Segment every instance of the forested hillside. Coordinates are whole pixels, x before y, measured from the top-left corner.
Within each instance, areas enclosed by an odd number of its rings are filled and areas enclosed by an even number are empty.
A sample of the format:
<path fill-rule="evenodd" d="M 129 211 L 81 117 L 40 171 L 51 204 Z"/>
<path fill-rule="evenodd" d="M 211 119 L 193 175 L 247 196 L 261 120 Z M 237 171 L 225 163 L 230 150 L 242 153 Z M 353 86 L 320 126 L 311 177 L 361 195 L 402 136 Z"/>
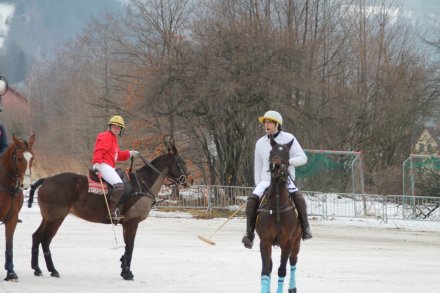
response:
<path fill-rule="evenodd" d="M 2 75 L 7 76 L 10 83 L 15 84 L 20 82 L 24 82 L 31 69 L 34 62 L 43 58 L 49 58 L 66 42 L 73 38 L 83 30 L 92 17 L 102 18 L 106 12 L 113 12 L 120 11 L 123 7 L 118 2 L 111 0 L 77 0 L 73 1 L 67 0 L 56 0 L 58 1 L 44 0 L 33 1 L 25 0 L 9 0 L 3 3 L 11 4 L 15 6 L 15 11 L 13 17 L 8 21 L 9 29 L 5 44 L 0 50 L 0 71 Z"/>

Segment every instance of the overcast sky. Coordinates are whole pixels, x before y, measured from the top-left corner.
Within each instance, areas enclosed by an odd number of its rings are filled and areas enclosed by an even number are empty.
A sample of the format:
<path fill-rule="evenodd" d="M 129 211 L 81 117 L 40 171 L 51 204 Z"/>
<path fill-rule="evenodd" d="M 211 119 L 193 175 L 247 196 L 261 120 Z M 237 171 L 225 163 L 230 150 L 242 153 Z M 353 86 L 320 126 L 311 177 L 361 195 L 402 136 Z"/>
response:
<path fill-rule="evenodd" d="M 417 29 L 422 32 L 427 32 L 427 34 L 436 38 L 440 39 L 438 31 L 440 31 L 440 0 L 403 0 L 405 13 L 411 16 Z M 8 32 L 7 22 L 9 17 L 12 17 L 14 10 L 13 6 L 6 1 L 0 1 L 0 47 L 2 47 L 5 38 Z M 125 4 L 128 0 L 114 0 Z"/>
<path fill-rule="evenodd" d="M 13 14 L 15 9 L 12 5 L 0 2 L 0 47 L 2 47 L 6 37 L 9 29 L 7 25 L 8 19 L 9 21 Z"/>
<path fill-rule="evenodd" d="M 440 0 L 405 0 L 405 6 L 411 14 L 411 16 L 416 20 L 416 26 L 423 26 L 428 25 L 429 27 L 438 28 L 440 27 Z"/>

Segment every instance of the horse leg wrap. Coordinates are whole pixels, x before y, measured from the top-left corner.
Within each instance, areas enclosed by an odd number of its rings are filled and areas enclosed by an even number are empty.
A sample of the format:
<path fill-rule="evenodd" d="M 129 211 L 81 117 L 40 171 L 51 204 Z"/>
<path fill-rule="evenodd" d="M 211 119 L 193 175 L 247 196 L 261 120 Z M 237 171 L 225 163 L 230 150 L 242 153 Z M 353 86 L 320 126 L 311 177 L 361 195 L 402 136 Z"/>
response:
<path fill-rule="evenodd" d="M 130 269 L 131 264 L 131 260 L 124 254 L 120 259 L 121 263 L 121 267 L 123 271 L 129 271 Z"/>
<path fill-rule="evenodd" d="M 6 258 L 5 265 L 5 270 L 9 271 L 7 272 L 13 271 L 14 266 L 13 263 L 13 251 L 11 250 L 6 250 L 5 253 L 5 260 Z"/>
<path fill-rule="evenodd" d="M 121 266 L 122 270 L 121 275 L 125 280 L 132 280 L 134 276 L 130 270 L 131 262 L 131 257 L 128 256 L 124 254 L 121 258 L 120 260 L 121 262 Z"/>
<path fill-rule="evenodd" d="M 50 250 L 44 252 L 43 253 L 48 271 L 52 272 L 56 271 L 54 267 L 53 261 L 52 259 Z"/>
<path fill-rule="evenodd" d="M 264 275 L 262 276 L 261 277 L 261 293 L 270 293 L 270 276 Z"/>
<path fill-rule="evenodd" d="M 290 278 L 289 287 L 289 291 L 295 289 L 296 292 L 296 265 L 291 265 L 290 268 Z"/>
<path fill-rule="evenodd" d="M 283 291 L 284 281 L 285 277 L 279 277 L 278 280 L 277 293 L 283 293 Z"/>
<path fill-rule="evenodd" d="M 39 248 L 38 247 L 36 248 L 32 248 L 32 253 L 31 264 L 31 268 L 33 268 L 33 269 L 37 267 L 38 267 Z"/>

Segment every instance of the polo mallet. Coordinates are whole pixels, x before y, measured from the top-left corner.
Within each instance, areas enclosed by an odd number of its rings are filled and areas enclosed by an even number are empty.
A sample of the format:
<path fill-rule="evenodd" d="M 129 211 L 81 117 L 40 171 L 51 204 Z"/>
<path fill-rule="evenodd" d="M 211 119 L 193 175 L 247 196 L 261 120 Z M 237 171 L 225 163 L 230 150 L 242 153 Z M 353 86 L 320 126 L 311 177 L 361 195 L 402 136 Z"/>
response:
<path fill-rule="evenodd" d="M 245 205 L 246 207 L 247 202 L 246 202 L 240 206 L 224 223 L 215 230 L 215 231 L 209 238 L 201 235 L 196 236 L 201 240 L 211 245 L 215 245 L 216 243 L 211 239 L 220 229 L 236 215 Z"/>
<path fill-rule="evenodd" d="M 116 234 L 112 217 L 110 211 L 109 205 L 108 203 L 106 194 L 101 176 L 102 175 L 98 174 L 98 177 L 100 181 L 101 187 L 103 192 L 104 200 L 106 204 L 107 209 L 111 223 L 116 244 L 116 246 L 115 247 L 111 247 L 111 249 L 117 249 L 122 248 L 125 246 L 123 245 L 119 245 L 118 242 L 116 235 Z"/>

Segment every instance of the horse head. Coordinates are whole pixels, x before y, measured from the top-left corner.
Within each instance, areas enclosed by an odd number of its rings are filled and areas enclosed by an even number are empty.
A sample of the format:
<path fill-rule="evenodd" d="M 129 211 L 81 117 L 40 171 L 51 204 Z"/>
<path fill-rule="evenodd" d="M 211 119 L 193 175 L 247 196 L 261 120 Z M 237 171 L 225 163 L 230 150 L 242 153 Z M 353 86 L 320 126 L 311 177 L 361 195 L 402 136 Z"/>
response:
<path fill-rule="evenodd" d="M 190 187 L 193 183 L 193 178 L 187 168 L 186 163 L 179 155 L 172 138 L 168 143 L 168 155 L 172 158 L 170 166 L 169 164 L 169 169 L 168 176 L 171 181 L 175 181 L 173 183 L 179 184 L 185 187 Z"/>
<path fill-rule="evenodd" d="M 9 182 L 13 182 L 8 185 L 14 185 L 13 187 L 17 189 L 26 188 L 30 187 L 30 180 L 32 164 L 34 155 L 32 149 L 35 139 L 35 135 L 30 136 L 29 142 L 21 139 L 17 139 L 13 134 L 13 142 L 8 148 L 2 158 L 2 165 L 5 172 L 7 176 Z"/>
<path fill-rule="evenodd" d="M 154 173 L 162 176 L 163 180 L 165 180 L 169 183 L 166 185 L 181 185 L 184 187 L 190 187 L 193 183 L 193 178 L 187 168 L 186 163 L 180 156 L 174 144 L 174 141 L 171 139 L 167 144 L 167 152 L 155 158 L 151 163 L 146 160 L 141 156 L 139 156 L 146 165 L 136 171 L 133 173 L 139 174 L 144 177 L 144 181 L 151 186 L 154 182 L 150 180 L 155 180 L 149 174 L 149 170 L 152 169 Z"/>
<path fill-rule="evenodd" d="M 286 182 L 288 177 L 289 157 L 289 152 L 294 140 L 292 139 L 289 143 L 285 144 L 280 144 L 275 141 L 271 135 L 270 141 L 272 148 L 269 155 L 270 167 L 271 177 L 277 181 L 282 182 Z"/>

